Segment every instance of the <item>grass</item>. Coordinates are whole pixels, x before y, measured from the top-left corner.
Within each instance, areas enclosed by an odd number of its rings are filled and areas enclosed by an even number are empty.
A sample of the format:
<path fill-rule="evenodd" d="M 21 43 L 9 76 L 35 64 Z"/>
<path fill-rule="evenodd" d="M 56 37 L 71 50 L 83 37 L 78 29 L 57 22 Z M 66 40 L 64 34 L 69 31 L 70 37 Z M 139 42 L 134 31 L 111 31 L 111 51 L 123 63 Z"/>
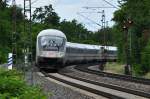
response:
<path fill-rule="evenodd" d="M 105 71 L 107 72 L 120 74 L 124 74 L 124 65 L 116 62 L 109 62 L 106 64 Z"/>
<path fill-rule="evenodd" d="M 120 74 L 124 74 L 124 64 L 119 63 L 115 62 L 108 62 L 106 65 L 105 70 L 104 71 L 112 73 Z M 144 76 L 138 75 L 137 76 L 133 70 L 133 76 L 136 76 L 150 79 L 150 72 L 149 72 L 145 75 Z"/>
<path fill-rule="evenodd" d="M 150 72 L 149 72 L 143 77 L 146 78 L 150 79 Z"/>

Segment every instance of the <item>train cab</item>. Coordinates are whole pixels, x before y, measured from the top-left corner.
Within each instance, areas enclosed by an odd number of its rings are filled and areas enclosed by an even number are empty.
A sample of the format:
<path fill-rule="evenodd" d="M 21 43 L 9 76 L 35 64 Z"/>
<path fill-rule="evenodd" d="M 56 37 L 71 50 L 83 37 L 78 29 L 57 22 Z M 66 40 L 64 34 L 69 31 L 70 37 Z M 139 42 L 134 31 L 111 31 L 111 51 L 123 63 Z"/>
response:
<path fill-rule="evenodd" d="M 65 45 L 67 40 L 66 37 L 63 32 L 59 31 L 60 30 L 50 29 L 46 29 L 48 30 L 44 30 L 39 33 L 37 37 L 37 41 L 36 54 L 36 64 L 40 65 L 41 64 L 46 64 L 48 65 L 55 64 L 62 61 L 63 57 L 65 56 L 65 52 L 66 50 Z"/>

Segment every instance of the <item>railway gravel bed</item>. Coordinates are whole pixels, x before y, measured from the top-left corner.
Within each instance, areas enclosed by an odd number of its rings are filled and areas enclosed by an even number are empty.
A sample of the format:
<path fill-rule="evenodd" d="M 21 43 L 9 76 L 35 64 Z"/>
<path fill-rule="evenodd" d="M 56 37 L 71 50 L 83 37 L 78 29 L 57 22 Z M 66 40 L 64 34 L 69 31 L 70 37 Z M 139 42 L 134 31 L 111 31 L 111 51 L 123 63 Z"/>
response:
<path fill-rule="evenodd" d="M 78 88 L 67 85 L 66 85 L 63 83 L 59 82 L 56 80 L 52 79 L 48 77 L 46 77 L 42 74 L 41 73 L 36 71 L 37 72 L 33 72 L 33 76 L 31 76 L 32 73 L 30 72 L 26 73 L 26 79 L 29 84 L 32 84 L 40 86 L 45 93 L 46 94 L 48 95 L 48 99 L 107 99 L 107 98 L 100 96 L 98 96 L 94 94 L 94 95 L 83 90 L 79 89 Z"/>
<path fill-rule="evenodd" d="M 100 85 L 100 86 L 96 84 L 92 84 L 92 83 L 88 81 L 84 81 L 84 80 L 72 77 L 69 76 L 69 77 L 65 75 L 65 76 L 61 74 L 57 73 L 48 73 L 48 75 L 47 73 L 48 77 L 56 79 L 62 82 L 66 82 L 65 83 L 70 85 L 71 84 L 72 86 L 76 86 L 77 87 L 88 91 L 96 94 L 101 95 L 108 98 L 113 99 L 148 99 L 144 97 L 143 97 L 128 93 L 129 92 L 124 92 L 116 90 L 115 90 L 111 88 L 104 87 Z"/>
<path fill-rule="evenodd" d="M 91 80 L 104 83 L 109 84 L 116 85 L 121 87 L 128 88 L 135 90 L 142 91 L 148 93 L 150 93 L 150 86 L 148 85 L 146 85 L 138 83 L 131 82 L 127 81 L 114 78 L 106 77 L 101 76 L 93 74 L 82 72 L 75 69 L 73 68 L 76 66 L 70 66 L 65 68 L 61 70 L 60 69 L 60 73 L 66 73 L 64 74 L 76 77 L 80 77 L 84 78 L 88 80 Z"/>
<path fill-rule="evenodd" d="M 83 67 L 79 66 L 76 66 L 76 69 L 80 69 L 79 70 L 94 74 L 101 75 L 101 76 L 105 76 L 109 77 L 114 78 L 125 80 L 131 82 L 140 83 L 146 85 L 150 85 L 150 79 L 136 77 L 134 76 L 127 75 L 114 73 L 104 71 L 100 71 L 98 68 L 100 67 L 97 65 L 93 66 L 86 66 L 88 67 L 81 66 Z"/>

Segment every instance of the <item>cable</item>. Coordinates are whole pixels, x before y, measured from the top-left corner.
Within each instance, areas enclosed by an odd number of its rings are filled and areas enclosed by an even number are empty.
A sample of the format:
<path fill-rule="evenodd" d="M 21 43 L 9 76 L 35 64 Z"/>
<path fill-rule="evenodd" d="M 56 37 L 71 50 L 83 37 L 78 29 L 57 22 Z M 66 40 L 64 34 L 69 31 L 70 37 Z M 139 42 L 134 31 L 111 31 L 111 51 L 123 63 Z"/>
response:
<path fill-rule="evenodd" d="M 111 6 L 117 9 L 119 9 L 119 8 L 109 2 L 105 0 L 102 1 L 104 1 Z"/>
<path fill-rule="evenodd" d="M 98 8 L 115 8 L 113 7 L 82 7 L 88 9 L 89 9 L 93 8 L 91 9 Z"/>
<path fill-rule="evenodd" d="M 35 1 L 31 2 L 31 6 L 32 5 L 38 1 L 40 0 L 33 0 Z M 25 6 L 28 7 L 30 5 Z"/>
<path fill-rule="evenodd" d="M 39 0 L 33 0 L 35 1 L 31 2 L 31 5 L 37 2 Z"/>
<path fill-rule="evenodd" d="M 102 26 L 100 24 L 94 21 L 87 17 L 83 15 L 78 12 L 76 13 L 81 16 L 86 19 L 87 19 L 92 22 L 99 26 Z"/>
<path fill-rule="evenodd" d="M 104 13 L 99 11 L 98 11 L 96 12 L 77 12 L 80 13 Z"/>

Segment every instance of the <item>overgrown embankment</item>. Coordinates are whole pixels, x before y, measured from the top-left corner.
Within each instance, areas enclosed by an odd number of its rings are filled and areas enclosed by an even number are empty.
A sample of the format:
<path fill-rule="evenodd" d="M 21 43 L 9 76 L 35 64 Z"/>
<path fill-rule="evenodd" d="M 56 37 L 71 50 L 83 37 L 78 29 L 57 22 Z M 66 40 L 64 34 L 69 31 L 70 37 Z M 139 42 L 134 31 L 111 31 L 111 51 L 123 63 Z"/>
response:
<path fill-rule="evenodd" d="M 44 95 L 44 94 L 41 90 L 41 89 L 35 86 L 31 86 L 27 85 L 23 79 L 23 77 L 22 73 L 17 71 L 18 70 L 7 70 L 3 68 L 0 68 L 0 99 L 47 99 L 46 95 Z"/>

